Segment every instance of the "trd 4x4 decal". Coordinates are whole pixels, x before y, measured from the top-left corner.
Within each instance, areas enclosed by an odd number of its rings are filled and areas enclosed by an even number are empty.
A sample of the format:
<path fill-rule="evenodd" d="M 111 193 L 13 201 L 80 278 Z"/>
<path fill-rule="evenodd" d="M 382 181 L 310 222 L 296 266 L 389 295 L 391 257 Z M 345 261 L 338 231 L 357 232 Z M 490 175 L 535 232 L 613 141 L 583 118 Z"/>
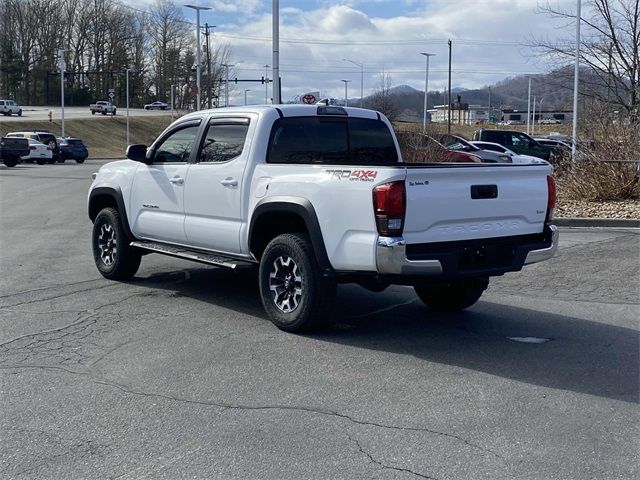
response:
<path fill-rule="evenodd" d="M 361 170 L 339 169 L 333 170 L 326 170 L 325 173 L 330 175 L 332 179 L 337 180 L 360 181 L 372 182 L 376 179 L 378 171 L 373 170 Z"/>

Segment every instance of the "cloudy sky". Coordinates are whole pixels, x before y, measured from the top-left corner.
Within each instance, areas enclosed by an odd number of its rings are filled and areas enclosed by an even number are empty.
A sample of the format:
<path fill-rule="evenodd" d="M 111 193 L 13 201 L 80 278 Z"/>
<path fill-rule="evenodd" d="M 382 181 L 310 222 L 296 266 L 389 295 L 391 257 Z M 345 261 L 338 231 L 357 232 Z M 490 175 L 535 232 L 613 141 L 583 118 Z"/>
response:
<path fill-rule="evenodd" d="M 360 93 L 360 67 L 342 60 L 349 59 L 364 64 L 364 94 L 371 93 L 383 70 L 391 75 L 393 85 L 407 84 L 424 90 L 425 58 L 419 54 L 425 52 L 436 54 L 430 61 L 429 90 L 443 90 L 447 80 L 447 39 L 453 39 L 453 86 L 469 88 L 480 87 L 510 76 L 548 71 L 549 66 L 525 45 L 532 37 L 572 37 L 574 27 L 560 24 L 537 12 L 538 3 L 543 2 L 569 9 L 575 8 L 575 0 L 281 0 L 280 63 L 284 100 L 308 91 L 321 91 L 324 96 L 342 97 L 345 93 L 342 79 L 353 80 L 349 85 L 349 98 L 357 98 Z M 228 42 L 239 78 L 260 78 L 264 73 L 266 64 L 272 64 L 271 29 L 271 0 L 186 0 L 178 3 L 195 3 L 213 8 L 201 14 L 201 22 L 216 25 L 215 41 Z M 236 104 L 246 88 L 251 88 L 247 98 L 250 103 L 264 102 L 264 87 L 259 84 L 247 84 L 237 89 Z M 184 8 L 185 17 L 195 21 L 195 11 Z"/>

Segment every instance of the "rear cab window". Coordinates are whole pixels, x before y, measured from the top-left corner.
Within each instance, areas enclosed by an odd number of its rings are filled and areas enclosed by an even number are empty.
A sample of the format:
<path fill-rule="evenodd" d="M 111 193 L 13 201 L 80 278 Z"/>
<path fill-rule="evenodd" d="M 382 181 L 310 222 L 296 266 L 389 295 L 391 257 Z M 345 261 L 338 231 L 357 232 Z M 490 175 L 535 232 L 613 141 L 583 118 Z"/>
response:
<path fill-rule="evenodd" d="M 393 165 L 398 162 L 398 156 L 392 134 L 386 124 L 380 120 L 354 117 L 334 116 L 313 116 L 311 117 L 288 117 L 277 119 L 272 128 L 267 155 L 267 162 L 281 164 L 335 164 L 373 166 Z"/>

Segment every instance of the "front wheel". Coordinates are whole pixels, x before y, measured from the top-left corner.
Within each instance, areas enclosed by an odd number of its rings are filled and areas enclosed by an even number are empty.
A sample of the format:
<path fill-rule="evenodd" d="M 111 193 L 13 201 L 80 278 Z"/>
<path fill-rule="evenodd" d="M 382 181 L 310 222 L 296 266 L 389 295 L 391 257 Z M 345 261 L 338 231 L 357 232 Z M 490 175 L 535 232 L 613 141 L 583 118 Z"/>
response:
<path fill-rule="evenodd" d="M 21 117 L 22 115 L 22 110 L 19 110 L 18 112 L 18 116 Z"/>
<path fill-rule="evenodd" d="M 141 254 L 130 246 L 122 225 L 119 213 L 115 208 L 105 208 L 99 212 L 95 219 L 92 234 L 92 247 L 95 264 L 101 274 L 106 278 L 114 280 L 123 280 L 133 277 L 139 268 L 141 258 Z"/>
<path fill-rule="evenodd" d="M 11 159 L 3 159 L 3 162 L 7 167 L 12 168 L 10 167 L 15 167 L 19 162 L 17 159 L 13 158 Z"/>
<path fill-rule="evenodd" d="M 113 116 L 117 115 L 116 114 L 116 110 L 114 109 L 112 113 Z"/>
<path fill-rule="evenodd" d="M 489 281 L 488 278 L 482 277 L 480 278 L 474 278 L 445 281 L 433 284 L 414 286 L 414 289 L 419 298 L 429 307 L 434 311 L 449 312 L 464 310 L 477 302 L 488 286 Z"/>
<path fill-rule="evenodd" d="M 296 233 L 279 235 L 268 244 L 260 260 L 259 279 L 262 303 L 269 318 L 279 329 L 290 332 L 300 332 L 308 330 L 316 326 L 326 319 L 335 300 L 336 284 L 334 280 L 324 275 L 320 266 L 317 262 L 308 235 Z"/>

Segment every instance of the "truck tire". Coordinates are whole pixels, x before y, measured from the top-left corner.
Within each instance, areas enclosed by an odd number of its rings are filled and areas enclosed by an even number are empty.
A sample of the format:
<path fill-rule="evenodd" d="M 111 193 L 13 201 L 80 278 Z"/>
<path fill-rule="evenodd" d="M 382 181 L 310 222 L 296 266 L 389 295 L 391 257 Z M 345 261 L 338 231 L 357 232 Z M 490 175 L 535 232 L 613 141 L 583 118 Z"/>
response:
<path fill-rule="evenodd" d="M 93 110 L 91 110 L 91 114 L 94 115 L 95 115 L 96 112 Z"/>
<path fill-rule="evenodd" d="M 116 110 L 115 108 L 112 112 L 112 116 L 116 116 Z"/>
<path fill-rule="evenodd" d="M 18 116 L 21 117 L 22 116 L 22 112 L 21 108 L 18 112 Z"/>
<path fill-rule="evenodd" d="M 269 318 L 279 329 L 289 332 L 298 332 L 307 331 L 319 325 L 329 315 L 335 299 L 336 291 L 336 282 L 332 279 L 324 276 L 321 268 L 317 263 L 309 237 L 305 234 L 294 233 L 278 235 L 268 244 L 260 260 L 259 279 L 261 297 L 264 308 Z"/>
<path fill-rule="evenodd" d="M 446 312 L 450 312 L 463 310 L 471 306 L 477 302 L 487 287 L 489 282 L 488 278 L 470 278 L 465 279 L 445 281 L 428 285 L 414 286 L 414 290 L 423 303 L 435 311 Z"/>
<path fill-rule="evenodd" d="M 138 270 L 141 260 L 141 254 L 136 250 L 131 248 L 123 227 L 121 218 L 118 211 L 113 208 L 104 208 L 99 212 L 94 221 L 92 233 L 92 247 L 95 264 L 100 273 L 106 278 L 114 280 L 124 280 L 133 277 Z"/>
<path fill-rule="evenodd" d="M 19 159 L 11 158 L 12 159 L 4 158 L 3 161 L 4 165 L 10 168 L 14 167 L 19 163 L 18 160 Z"/>
<path fill-rule="evenodd" d="M 78 158 L 74 160 L 77 162 L 75 163 L 80 164 L 84 163 L 84 162 L 86 158 Z"/>

